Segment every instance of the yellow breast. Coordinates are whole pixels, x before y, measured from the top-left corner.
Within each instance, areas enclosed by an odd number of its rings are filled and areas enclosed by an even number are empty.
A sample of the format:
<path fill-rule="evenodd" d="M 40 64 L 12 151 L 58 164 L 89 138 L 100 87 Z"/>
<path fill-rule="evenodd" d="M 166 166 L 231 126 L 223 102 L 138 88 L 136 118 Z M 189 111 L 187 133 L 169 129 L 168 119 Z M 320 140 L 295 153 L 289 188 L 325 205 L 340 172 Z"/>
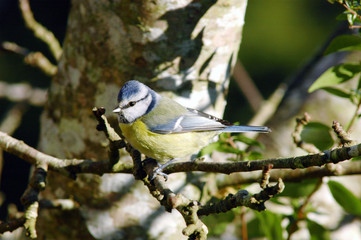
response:
<path fill-rule="evenodd" d="M 161 161 L 177 158 L 181 158 L 198 152 L 202 148 L 209 143 L 210 139 L 214 137 L 217 133 L 215 132 L 194 132 L 171 134 L 159 134 L 149 131 L 146 125 L 139 119 L 131 124 L 120 124 L 120 127 L 125 138 L 133 147 L 147 156 L 155 159 Z"/>

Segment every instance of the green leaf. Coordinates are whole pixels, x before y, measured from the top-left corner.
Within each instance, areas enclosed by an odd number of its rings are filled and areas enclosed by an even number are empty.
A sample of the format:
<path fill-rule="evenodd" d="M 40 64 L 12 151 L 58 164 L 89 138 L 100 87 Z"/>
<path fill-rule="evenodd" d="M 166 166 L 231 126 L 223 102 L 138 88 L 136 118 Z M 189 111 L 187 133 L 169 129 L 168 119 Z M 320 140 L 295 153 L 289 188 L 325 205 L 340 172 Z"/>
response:
<path fill-rule="evenodd" d="M 313 191 L 318 180 L 316 179 L 311 179 L 309 180 L 305 180 L 299 183 L 288 183 L 282 193 L 281 193 L 276 196 L 285 196 L 290 197 L 294 199 L 302 197 L 307 196 Z"/>
<path fill-rule="evenodd" d="M 356 17 L 356 15 L 354 14 L 349 13 L 348 15 L 347 13 L 347 19 L 350 25 L 353 25 L 354 23 L 354 21 Z"/>
<path fill-rule="evenodd" d="M 215 151 L 227 153 L 242 154 L 244 153 L 244 151 L 230 146 L 226 143 L 223 141 L 219 141 L 211 143 L 205 147 L 199 152 L 198 157 L 213 153 Z"/>
<path fill-rule="evenodd" d="M 351 161 L 360 161 L 361 160 L 361 156 L 359 156 L 352 158 Z"/>
<path fill-rule="evenodd" d="M 340 21 L 344 21 L 347 20 L 347 14 L 346 14 L 343 12 L 341 13 L 340 14 L 336 16 L 336 20 Z"/>
<path fill-rule="evenodd" d="M 361 38 L 360 36 L 352 35 L 342 35 L 333 39 L 332 41 L 329 45 L 325 52 L 325 55 L 335 52 L 340 51 L 361 51 Z"/>
<path fill-rule="evenodd" d="M 256 217 L 252 219 L 251 220 L 246 222 L 247 224 L 247 230 L 248 238 L 251 239 L 263 239 L 264 235 L 259 229 L 260 227 L 260 222 L 258 218 Z M 241 225 L 238 226 L 238 228 L 241 229 Z M 271 199 L 273 199 L 272 197 Z"/>
<path fill-rule="evenodd" d="M 205 155 L 210 154 L 218 148 L 219 148 L 221 144 L 223 144 L 222 142 L 218 141 L 216 142 L 214 142 L 209 144 L 202 149 L 201 150 L 198 155 L 198 157 L 204 156 Z"/>
<path fill-rule="evenodd" d="M 334 143 L 334 141 L 330 133 L 331 128 L 326 125 L 323 124 L 318 122 L 310 122 L 310 123 L 306 125 L 303 129 L 301 133 L 301 139 L 306 142 L 309 143 L 314 144 L 319 150 L 323 151 L 329 149 Z"/>
<path fill-rule="evenodd" d="M 281 225 L 281 219 L 280 215 L 273 213 L 269 211 L 264 211 L 262 212 L 255 212 L 256 215 L 259 220 L 260 224 L 260 229 L 264 234 L 266 236 L 267 240 L 281 240 L 283 239 L 283 235 L 282 233 L 283 229 Z"/>
<path fill-rule="evenodd" d="M 307 227 L 311 235 L 310 240 L 320 240 L 318 239 L 326 240 L 330 239 L 330 232 L 321 225 L 316 222 L 315 222 L 311 220 L 307 219 Z"/>
<path fill-rule="evenodd" d="M 340 97 L 349 99 L 351 97 L 351 93 L 350 93 L 343 89 L 332 87 L 326 87 L 322 89 L 333 95 Z"/>
<path fill-rule="evenodd" d="M 253 151 L 250 152 L 245 155 L 244 161 L 245 160 L 255 160 L 262 159 L 263 155 L 261 153 Z"/>
<path fill-rule="evenodd" d="M 334 66 L 325 71 L 311 86 L 308 90 L 309 94 L 315 90 L 340 84 L 349 80 L 356 76 L 361 71 L 361 67 L 360 64 L 347 63 L 343 63 L 336 66 Z"/>
<path fill-rule="evenodd" d="M 348 213 L 356 215 L 360 217 L 361 215 L 361 201 L 350 191 L 341 184 L 339 182 L 333 181 L 329 181 L 328 184 L 330 190 L 334 198 L 341 207 Z"/>
<path fill-rule="evenodd" d="M 248 145 L 253 146 L 257 146 L 263 149 L 264 147 L 265 146 L 256 140 L 251 138 L 249 138 L 241 134 L 237 134 L 237 135 L 232 136 L 234 141 L 242 142 Z"/>
<path fill-rule="evenodd" d="M 242 154 L 245 152 L 237 148 L 232 147 L 226 144 L 223 144 L 221 145 L 217 148 L 215 150 L 219 152 L 227 153 Z"/>
<path fill-rule="evenodd" d="M 361 89 L 361 77 L 359 77 L 357 86 L 357 90 Z"/>
<path fill-rule="evenodd" d="M 225 232 L 226 228 L 233 220 L 235 216 L 235 214 L 233 211 L 229 211 L 225 213 L 213 214 L 206 216 L 202 217 L 202 221 L 207 225 L 209 232 L 209 236 L 218 236 Z"/>

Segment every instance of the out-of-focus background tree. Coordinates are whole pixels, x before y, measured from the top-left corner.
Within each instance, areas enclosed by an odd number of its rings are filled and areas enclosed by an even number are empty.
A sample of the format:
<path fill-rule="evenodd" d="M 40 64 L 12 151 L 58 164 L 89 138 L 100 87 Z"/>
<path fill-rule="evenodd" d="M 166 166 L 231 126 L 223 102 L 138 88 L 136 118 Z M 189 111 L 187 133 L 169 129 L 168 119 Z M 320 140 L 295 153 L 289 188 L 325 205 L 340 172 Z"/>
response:
<path fill-rule="evenodd" d="M 310 59 L 328 39 L 339 23 L 335 17 L 342 12 L 342 8 L 337 5 L 332 5 L 326 1 L 319 0 L 313 1 L 308 0 L 304 1 L 273 0 L 269 1 L 265 0 L 259 1 L 249 1 L 247 9 L 244 29 L 240 51 L 239 58 L 251 78 L 262 93 L 264 98 L 269 97 L 277 86 L 281 83 L 286 81 Z M 247 122 L 252 116 L 252 111 L 246 102 L 244 96 L 236 86 L 235 82 L 232 81 L 229 95 L 225 118 L 234 121 Z"/>

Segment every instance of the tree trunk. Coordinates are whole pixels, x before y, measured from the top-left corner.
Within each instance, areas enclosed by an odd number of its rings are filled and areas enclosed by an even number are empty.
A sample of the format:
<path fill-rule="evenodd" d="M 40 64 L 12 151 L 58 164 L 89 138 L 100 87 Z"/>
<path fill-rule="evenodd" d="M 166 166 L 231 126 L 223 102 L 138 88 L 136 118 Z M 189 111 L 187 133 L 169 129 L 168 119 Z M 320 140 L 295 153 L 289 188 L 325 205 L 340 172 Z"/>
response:
<path fill-rule="evenodd" d="M 159 92 L 175 99 L 186 106 L 200 109 L 219 116 L 223 113 L 229 78 L 233 66 L 236 61 L 240 43 L 246 5 L 246 0 L 198 1 L 87 1 L 73 0 L 68 22 L 68 26 L 58 73 L 55 77 L 49 90 L 49 99 L 41 120 L 41 138 L 39 147 L 42 151 L 60 158 L 78 158 L 102 160 L 107 158 L 107 143 L 102 133 L 96 131 L 96 122 L 91 111 L 94 106 L 107 108 L 107 115 L 115 126 L 115 118 L 110 112 L 116 105 L 116 96 L 122 84 L 126 81 L 136 79 L 146 83 Z M 38 226 L 39 239 L 133 239 L 137 238 L 172 239 L 183 239 L 182 230 L 186 224 L 177 212 L 167 213 L 149 193 L 142 183 L 134 180 L 133 176 L 124 174 L 106 174 L 101 177 L 89 174 L 80 174 L 75 181 L 55 173 L 49 173 L 47 189 L 43 192 L 42 197 L 51 199 L 72 198 L 80 204 L 80 211 L 41 210 Z M 197 200 L 198 192 L 189 185 L 185 185 L 185 175 L 175 174 L 168 180 L 173 190 L 187 192 L 187 196 Z M 127 154 L 123 153 L 125 161 L 129 161 Z"/>

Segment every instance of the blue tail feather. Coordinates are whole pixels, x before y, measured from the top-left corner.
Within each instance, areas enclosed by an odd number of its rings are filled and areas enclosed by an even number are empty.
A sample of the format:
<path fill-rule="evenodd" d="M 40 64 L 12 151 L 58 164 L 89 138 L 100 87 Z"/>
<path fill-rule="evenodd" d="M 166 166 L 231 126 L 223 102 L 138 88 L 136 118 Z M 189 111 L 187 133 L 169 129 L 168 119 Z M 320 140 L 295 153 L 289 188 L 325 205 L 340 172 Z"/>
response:
<path fill-rule="evenodd" d="M 271 132 L 271 129 L 267 127 L 263 126 L 242 126 L 235 125 L 224 128 L 220 131 L 223 132 L 256 132 L 267 133 Z"/>

